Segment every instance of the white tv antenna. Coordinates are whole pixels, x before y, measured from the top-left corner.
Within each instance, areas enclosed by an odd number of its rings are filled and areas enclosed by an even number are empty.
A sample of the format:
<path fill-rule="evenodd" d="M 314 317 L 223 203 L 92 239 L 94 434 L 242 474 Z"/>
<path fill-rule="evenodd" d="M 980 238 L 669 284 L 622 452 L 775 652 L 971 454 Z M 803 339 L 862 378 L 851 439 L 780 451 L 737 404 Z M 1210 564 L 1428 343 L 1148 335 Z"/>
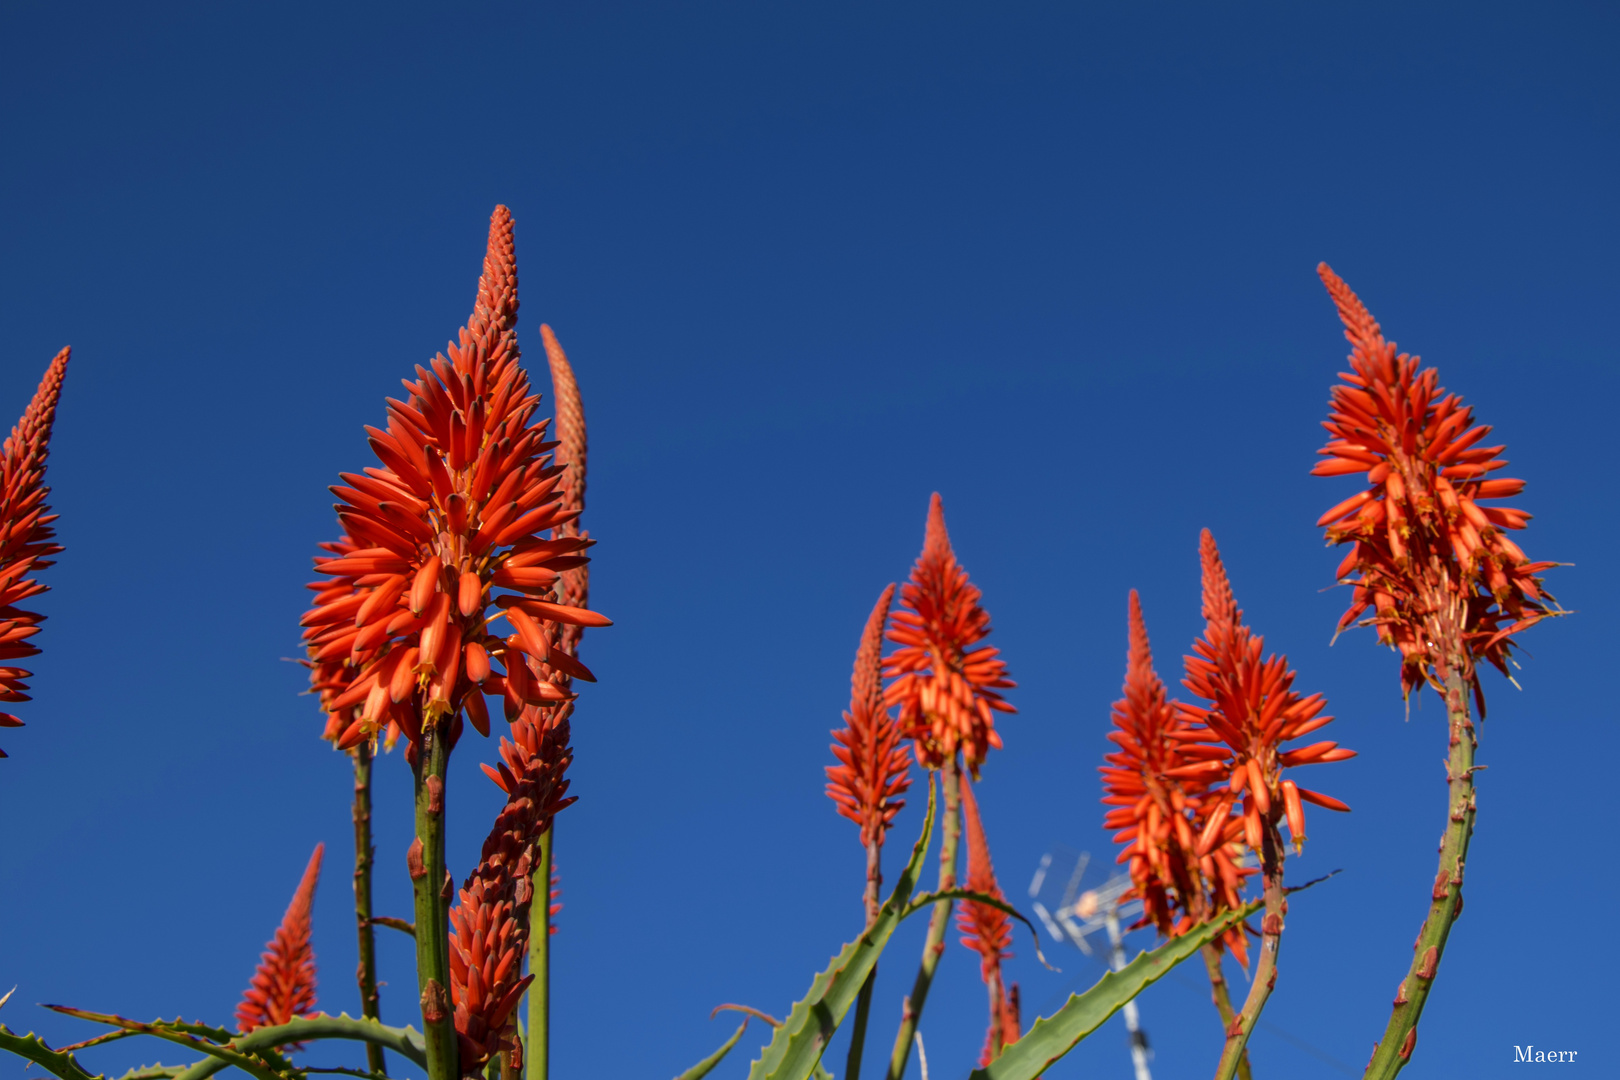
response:
<path fill-rule="evenodd" d="M 1028 889 L 1032 907 L 1050 936 L 1059 943 L 1068 941 L 1086 955 L 1100 959 L 1105 956 L 1111 969 L 1117 972 L 1126 966 L 1121 919 L 1139 915 L 1143 907 L 1138 899 L 1121 900 L 1132 885 L 1128 875 L 1116 872 L 1098 883 L 1099 874 L 1093 874 L 1089 882 L 1085 874 L 1090 862 L 1089 852 L 1075 854 L 1060 847 L 1057 854 L 1066 861 L 1072 856 L 1075 863 L 1061 892 L 1050 909 L 1043 900 L 1052 901 L 1049 878 L 1055 853 L 1044 854 Z M 1135 1080 L 1153 1080 L 1147 1063 L 1152 1056 L 1135 999 L 1126 1003 L 1122 1009 L 1129 1034 Z"/>

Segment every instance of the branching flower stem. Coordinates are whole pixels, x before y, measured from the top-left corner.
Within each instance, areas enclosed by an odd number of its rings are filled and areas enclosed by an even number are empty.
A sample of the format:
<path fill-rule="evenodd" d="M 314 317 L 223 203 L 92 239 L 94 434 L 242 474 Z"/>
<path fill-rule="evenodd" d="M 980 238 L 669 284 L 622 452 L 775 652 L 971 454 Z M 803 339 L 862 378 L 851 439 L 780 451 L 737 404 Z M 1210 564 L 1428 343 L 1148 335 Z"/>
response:
<path fill-rule="evenodd" d="M 904 1002 L 901 1025 L 896 1037 L 886 1080 L 900 1080 L 904 1073 L 911 1047 L 934 975 L 945 949 L 944 941 L 954 902 L 948 899 L 935 902 L 918 972 L 911 993 Z M 961 830 L 960 762 L 954 754 L 946 758 L 939 772 L 945 807 L 940 856 L 939 889 L 955 889 L 957 859 Z"/>
<path fill-rule="evenodd" d="M 354 789 L 352 811 L 355 845 L 354 889 L 359 959 L 357 974 L 363 1017 L 379 1020 L 380 998 L 377 979 L 372 894 L 372 873 L 375 857 L 371 828 L 372 755 L 370 742 L 362 742 L 350 751 L 354 772 Z M 386 1073 L 386 1065 L 382 1046 L 367 1042 L 367 1068 L 374 1073 Z"/>
<path fill-rule="evenodd" d="M 425 723 L 415 769 L 415 796 L 416 852 L 411 861 L 415 914 L 417 963 L 429 1080 L 459 1080 L 457 1039 L 450 1005 L 448 947 L 448 916 L 450 885 L 446 868 L 444 839 L 445 777 L 449 752 L 448 717 Z"/>
<path fill-rule="evenodd" d="M 1287 896 L 1282 884 L 1283 868 L 1282 842 L 1275 823 L 1264 821 L 1262 837 L 1262 874 L 1265 904 L 1260 949 L 1249 994 L 1241 1011 L 1228 1026 L 1226 1041 L 1216 1074 L 1216 1080 L 1232 1080 L 1245 1056 L 1247 1042 L 1276 982 L 1278 956 L 1284 919 L 1287 909 Z"/>
<path fill-rule="evenodd" d="M 555 823 L 540 836 L 538 856 L 531 879 L 534 899 L 530 909 L 529 971 L 535 977 L 527 992 L 527 1022 L 524 1043 L 526 1080 L 549 1080 L 549 971 L 550 913 L 553 846 Z"/>
<path fill-rule="evenodd" d="M 1468 847 L 1474 827 L 1476 804 L 1473 775 L 1477 736 L 1469 705 L 1468 688 L 1460 653 L 1452 652 L 1442 676 L 1447 707 L 1450 744 L 1448 759 L 1448 819 L 1440 850 L 1439 867 L 1432 891 L 1429 910 L 1419 932 L 1409 973 L 1399 986 L 1385 1034 L 1375 1050 L 1364 1075 L 1368 1080 L 1394 1078 L 1409 1061 L 1416 1042 L 1416 1027 L 1434 981 L 1450 930 L 1463 909 L 1461 890 Z"/>

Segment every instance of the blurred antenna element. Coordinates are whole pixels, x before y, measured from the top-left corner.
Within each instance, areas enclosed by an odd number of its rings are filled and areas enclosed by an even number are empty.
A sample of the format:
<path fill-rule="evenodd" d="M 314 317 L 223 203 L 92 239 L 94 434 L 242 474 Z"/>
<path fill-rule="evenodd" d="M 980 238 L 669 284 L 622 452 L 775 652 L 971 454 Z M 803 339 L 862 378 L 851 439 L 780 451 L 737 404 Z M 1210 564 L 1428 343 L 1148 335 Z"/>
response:
<path fill-rule="evenodd" d="M 1132 889 L 1131 876 L 1119 872 L 1104 878 L 1101 867 L 1089 875 L 1090 853 L 1077 853 L 1061 848 L 1043 855 L 1032 879 L 1028 894 L 1037 917 L 1055 941 L 1067 942 L 1117 972 L 1126 966 L 1124 935 L 1131 926 L 1121 927 L 1121 919 L 1138 921 L 1144 908 L 1140 899 L 1128 896 Z M 1130 1041 L 1135 1080 L 1152 1080 L 1148 1064 L 1152 1055 L 1136 1001 L 1132 999 L 1122 1009 Z M 1055 882 L 1051 880 L 1055 853 L 1060 866 L 1071 858 L 1074 864 L 1064 880 L 1062 891 L 1054 900 Z"/>

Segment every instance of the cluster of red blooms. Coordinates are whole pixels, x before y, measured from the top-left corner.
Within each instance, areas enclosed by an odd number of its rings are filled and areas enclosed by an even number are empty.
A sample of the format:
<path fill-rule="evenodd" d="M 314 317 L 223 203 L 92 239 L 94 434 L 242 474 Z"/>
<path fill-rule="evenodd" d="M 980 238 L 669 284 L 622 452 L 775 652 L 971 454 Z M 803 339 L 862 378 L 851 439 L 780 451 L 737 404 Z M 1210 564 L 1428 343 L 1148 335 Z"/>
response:
<path fill-rule="evenodd" d="M 53 564 L 51 557 L 64 549 L 53 541 L 55 516 L 44 502 L 50 490 L 43 484 L 50 436 L 70 350 L 64 348 L 50 363 L 32 400 L 0 449 L 0 659 L 8 666 L 0 666 L 0 703 L 29 701 L 26 681 L 33 673 L 10 663 L 39 653 L 39 649 L 27 640 L 38 632 L 44 616 L 15 606 L 49 588 L 28 576 Z M 0 727 L 19 727 L 24 723 L 11 713 L 0 712 Z"/>
<path fill-rule="evenodd" d="M 928 768 L 938 769 L 960 749 L 970 771 L 976 776 L 990 748 L 1002 747 L 991 713 L 1017 711 L 996 691 L 1017 685 L 1006 678 L 1006 666 L 993 646 L 973 647 L 990 633 L 989 616 L 979 603 L 981 595 L 955 557 L 946 529 L 941 498 L 936 492 L 932 497 L 922 552 L 901 592 L 901 604 L 894 613 L 887 637 L 899 647 L 884 660 L 884 673 L 893 679 L 885 693 L 885 704 L 899 707 L 898 721 L 906 735 L 916 740 L 918 760 Z"/>
<path fill-rule="evenodd" d="M 1164 686 L 1156 675 L 1136 593 L 1130 595 L 1130 640 L 1124 698 L 1114 706 L 1112 739 L 1119 747 L 1104 767 L 1106 823 L 1125 846 L 1117 860 L 1129 863 L 1135 893 L 1144 903 L 1144 919 L 1168 935 L 1178 933 L 1224 909 L 1239 908 L 1243 880 L 1256 871 L 1238 865 L 1244 847 L 1261 855 L 1266 831 L 1285 820 L 1297 849 L 1305 842 L 1304 802 L 1345 812 L 1346 804 L 1281 778 L 1283 768 L 1347 759 L 1355 754 L 1328 740 L 1286 751 L 1282 745 L 1328 724 L 1322 694 L 1303 696 L 1292 689 L 1295 675 L 1282 655 L 1263 656 L 1264 641 L 1244 624 L 1213 538 L 1206 529 L 1201 536 L 1204 632 L 1185 661 L 1184 686 L 1206 704 L 1197 705 L 1166 701 Z M 1232 931 L 1225 942 L 1242 961 L 1247 954 L 1240 931 Z"/>
<path fill-rule="evenodd" d="M 356 669 L 346 688 L 329 698 L 329 734 L 344 748 L 396 724 L 416 748 L 424 724 L 450 717 L 452 742 L 458 736 L 462 710 L 481 734 L 489 733 L 484 693 L 502 697 L 509 719 L 529 705 L 548 706 L 567 699 L 567 693 L 532 676 L 522 654 L 576 677 L 592 679 L 587 669 L 548 641 L 542 622 L 608 625 L 599 615 L 553 601 L 551 591 L 563 572 L 583 565 L 588 539 L 538 536 L 571 520 L 558 487 L 564 470 L 549 463 L 545 421 L 530 423 L 539 400 L 520 366 L 514 326 L 518 307 L 510 214 L 501 206 L 491 221 L 489 248 L 472 318 L 458 340 L 407 383 L 408 401 L 389 400 L 389 430 L 367 428 L 383 467 L 343 474 L 337 513 L 351 543 L 368 545 L 317 561 L 317 570 L 331 578 L 302 622 L 314 665 L 345 659 Z M 486 611 L 491 602 L 504 611 L 515 632 L 502 641 L 487 631 Z"/>
<path fill-rule="evenodd" d="M 610 624 L 587 609 L 589 539 L 576 526 L 583 507 L 586 445 L 583 411 L 572 370 L 550 327 L 540 327 L 558 397 L 558 442 L 546 442 L 548 421 L 530 422 L 539 400 L 520 365 L 514 327 L 518 305 L 511 216 L 497 207 L 473 315 L 455 343 L 407 383 L 408 401 L 389 400 L 389 430 L 367 429 L 383 467 L 343 475 L 338 513 L 346 534 L 315 565 L 329 580 L 315 583 L 316 601 L 304 620 L 312 684 L 328 717 L 325 736 L 341 748 L 404 732 L 413 758 L 425 724 L 448 718 L 451 741 L 459 736 L 462 711 L 482 734 L 489 734 L 484 694 L 502 697 L 512 737 L 501 741 L 501 766 L 484 768 L 508 798 L 451 915 L 450 991 L 462 1067 L 471 1071 L 501 1048 L 518 1048 L 508 1021 L 529 980 L 520 977 L 529 930 L 535 843 L 566 804 L 572 678 L 595 679 L 575 656 L 583 627 Z M 503 611 L 514 632 L 502 640 L 487 631 L 489 604 Z M 553 877 L 548 913 L 560 910 Z"/>
<path fill-rule="evenodd" d="M 261 957 L 261 961 L 235 1014 L 240 1031 L 247 1033 L 259 1027 L 285 1024 L 295 1017 L 307 1016 L 314 1012 L 316 1003 L 316 964 L 311 942 L 311 909 L 325 845 L 317 844 L 282 921 Z"/>
<path fill-rule="evenodd" d="M 1506 674 L 1513 635 L 1558 610 L 1537 575 L 1556 563 L 1530 561 L 1505 531 L 1523 528 L 1531 515 L 1480 501 L 1515 496 L 1525 488 L 1523 480 L 1486 478 L 1508 463 L 1498 457 L 1504 447 L 1479 445 L 1493 429 L 1473 423 L 1472 409 L 1439 386 L 1436 369 L 1419 370 L 1419 358 L 1398 352 L 1354 292 L 1324 262 L 1317 269 L 1337 307 L 1351 346 L 1350 371 L 1332 391 L 1331 418 L 1323 424 L 1331 436 L 1313 473 L 1326 476 L 1365 474 L 1369 485 L 1320 517 L 1330 543 L 1351 545 L 1337 573 L 1340 580 L 1354 584 L 1353 601 L 1339 623 L 1342 630 L 1370 610 L 1381 641 L 1402 653 L 1402 690 L 1408 694 L 1431 678 L 1431 672 L 1455 666 L 1484 706 L 1473 664 L 1482 658 Z M 1449 643 L 1461 638 L 1461 655 L 1443 656 Z"/>
<path fill-rule="evenodd" d="M 1168 937 L 1221 910 L 1238 908 L 1244 879 L 1257 871 L 1240 865 L 1241 847 L 1235 843 L 1219 843 L 1200 859 L 1197 841 L 1217 800 L 1209 794 L 1215 773 L 1207 767 L 1206 750 L 1196 742 L 1197 726 L 1168 699 L 1165 686 L 1155 670 L 1138 594 L 1132 589 L 1129 598 L 1129 641 L 1124 697 L 1112 706 L 1114 729 L 1108 736 L 1119 748 L 1105 757 L 1103 803 L 1113 807 L 1105 816 L 1105 825 L 1116 830 L 1115 841 L 1126 843 L 1116 861 L 1128 864 L 1135 896 L 1143 905 L 1143 921 Z M 1224 943 L 1246 964 L 1246 945 L 1241 929 L 1226 934 Z"/>
<path fill-rule="evenodd" d="M 981 975 L 990 997 L 991 1022 L 979 1062 L 982 1068 L 1006 1047 L 1021 1037 L 1020 1003 L 1017 984 L 1006 986 L 1002 972 L 1002 961 L 1011 957 L 1012 930 L 1010 917 L 1000 908 L 969 899 L 964 901 L 956 916 L 963 945 L 979 954 Z M 966 888 L 1001 900 L 1005 899 L 995 876 L 987 841 L 970 781 L 964 779 L 961 790 L 968 857 Z"/>
<path fill-rule="evenodd" d="M 859 825 L 868 856 L 868 924 L 877 917 L 878 854 L 884 834 L 904 802 L 896 797 L 909 788 L 907 737 L 915 740 L 917 759 L 930 770 L 943 769 L 960 754 L 975 777 L 990 748 L 1003 745 L 994 727 L 994 712 L 1014 712 L 997 691 L 1013 687 L 997 649 L 979 644 L 990 632 L 989 616 L 980 604 L 981 595 L 958 562 L 949 542 L 940 495 L 931 498 L 923 550 L 901 592 L 901 604 L 890 614 L 894 586 L 886 588 L 867 620 L 853 674 L 851 704 L 832 750 L 839 764 L 827 767 L 827 792 L 841 814 Z M 991 997 L 991 1016 L 983 1063 L 1020 1037 L 1017 987 L 1005 988 L 1000 970 L 1012 938 L 1007 914 L 991 905 L 966 900 L 957 915 L 963 944 L 981 955 L 981 974 Z M 968 843 L 967 888 L 1000 898 L 982 824 L 969 781 L 963 777 L 960 789 Z M 954 866 L 948 859 L 942 867 L 941 887 L 954 884 Z M 899 647 L 885 659 L 880 656 L 884 635 Z M 884 689 L 885 674 L 894 680 Z"/>

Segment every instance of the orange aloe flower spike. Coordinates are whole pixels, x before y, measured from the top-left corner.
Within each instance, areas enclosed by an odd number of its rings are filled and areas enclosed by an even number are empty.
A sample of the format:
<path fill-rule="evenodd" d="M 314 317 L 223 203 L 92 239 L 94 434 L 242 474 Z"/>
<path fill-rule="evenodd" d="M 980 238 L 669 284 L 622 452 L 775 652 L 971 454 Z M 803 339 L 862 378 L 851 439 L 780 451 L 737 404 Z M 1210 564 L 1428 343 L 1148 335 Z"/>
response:
<path fill-rule="evenodd" d="M 1329 543 L 1351 546 L 1337 573 L 1340 581 L 1354 585 L 1353 599 L 1339 624 L 1341 630 L 1358 621 L 1377 628 L 1379 640 L 1402 654 L 1401 683 L 1406 696 L 1426 682 L 1440 690 L 1451 667 L 1473 691 L 1483 716 L 1484 704 L 1475 664 L 1482 659 L 1506 674 L 1515 635 L 1546 617 L 1563 613 L 1537 576 L 1556 563 L 1531 562 L 1506 531 L 1525 528 L 1529 513 L 1483 502 L 1519 494 L 1525 486 L 1522 480 L 1487 478 L 1508 463 L 1499 456 L 1504 447 L 1480 445 L 1493 429 L 1474 423 L 1473 409 L 1438 385 L 1437 369 L 1419 369 L 1420 358 L 1399 352 L 1355 293 L 1324 262 L 1317 269 L 1337 308 L 1351 346 L 1350 367 L 1332 391 L 1327 441 L 1313 475 L 1364 475 L 1368 486 L 1320 517 Z"/>
<path fill-rule="evenodd" d="M 941 498 L 936 492 L 931 501 L 923 550 L 903 588 L 887 637 L 899 647 L 885 660 L 885 674 L 893 678 L 885 694 L 886 704 L 899 706 L 898 723 L 916 743 L 918 761 L 937 770 L 960 749 L 971 772 L 976 775 L 989 750 L 1003 745 L 994 725 L 993 712 L 1017 712 L 998 692 L 1017 685 L 1006 677 L 1006 666 L 995 647 L 977 646 L 991 631 L 989 616 L 980 604 L 981 595 L 957 560 L 947 535 Z"/>
<path fill-rule="evenodd" d="M 906 803 L 897 797 L 909 788 L 910 755 L 898 726 L 883 704 L 881 643 L 895 588 L 892 584 L 885 589 L 868 618 L 855 661 L 849 710 L 844 713 L 845 727 L 832 733 L 836 741 L 831 748 L 839 764 L 826 767 L 828 796 L 835 802 L 839 813 L 859 825 L 863 844 L 880 844 L 897 813 Z"/>
<path fill-rule="evenodd" d="M 1003 978 L 1002 961 L 1011 957 L 1011 918 L 1001 909 L 973 900 L 964 900 L 956 918 L 963 945 L 979 954 L 982 978 L 990 998 L 990 1020 L 981 1067 L 1019 1036 L 1017 1016 Z M 988 845 L 971 782 L 965 777 L 960 785 L 968 855 L 968 865 L 965 885 L 967 889 L 1001 899 L 1005 899 L 995 876 Z"/>
<path fill-rule="evenodd" d="M 324 845 L 317 844 L 295 893 L 273 938 L 268 944 L 250 984 L 235 1014 L 240 1032 L 247 1033 L 259 1027 L 285 1024 L 293 1018 L 312 1015 L 316 1004 L 316 964 L 311 942 L 311 907 L 319 875 Z"/>
<path fill-rule="evenodd" d="M 515 326 L 518 304 L 511 215 L 499 206 L 491 220 L 488 250 L 473 315 L 455 342 L 406 384 L 407 400 L 389 400 L 389 427 L 367 429 L 382 466 L 342 476 L 338 519 L 360 549 L 318 563 L 317 570 L 336 579 L 303 619 L 316 663 L 346 655 L 360 667 L 347 693 L 362 707 L 337 741 L 350 746 L 395 723 L 416 748 L 424 725 L 448 716 L 455 741 L 463 711 L 482 732 L 488 729 L 483 693 L 502 697 L 509 719 L 528 705 L 550 706 L 567 699 L 567 692 L 529 677 L 523 656 L 548 661 L 555 624 L 610 625 L 603 617 L 556 600 L 554 588 L 562 573 L 582 565 L 587 539 L 540 535 L 564 526 L 578 514 L 565 506 L 561 468 L 548 461 L 547 421 L 531 422 L 539 401 L 520 366 Z M 487 631 L 489 606 L 505 610 L 514 632 L 503 640 Z M 577 660 L 567 666 L 574 676 L 591 678 Z M 491 671 L 491 658 L 508 669 Z"/>
<path fill-rule="evenodd" d="M 5 621 L 0 624 L 0 685 L 0 703 L 30 701 L 26 680 L 33 674 L 13 663 L 41 652 L 29 639 L 37 633 L 45 616 L 15 607 L 19 603 L 49 589 L 28 575 L 53 565 L 52 557 L 64 549 L 54 541 L 55 518 L 45 501 L 50 491 L 44 482 L 48 446 L 70 350 L 65 347 L 53 358 L 28 406 L 0 450 L 0 605 Z M 24 721 L 9 713 L 0 712 L 0 727 L 21 727 Z"/>

